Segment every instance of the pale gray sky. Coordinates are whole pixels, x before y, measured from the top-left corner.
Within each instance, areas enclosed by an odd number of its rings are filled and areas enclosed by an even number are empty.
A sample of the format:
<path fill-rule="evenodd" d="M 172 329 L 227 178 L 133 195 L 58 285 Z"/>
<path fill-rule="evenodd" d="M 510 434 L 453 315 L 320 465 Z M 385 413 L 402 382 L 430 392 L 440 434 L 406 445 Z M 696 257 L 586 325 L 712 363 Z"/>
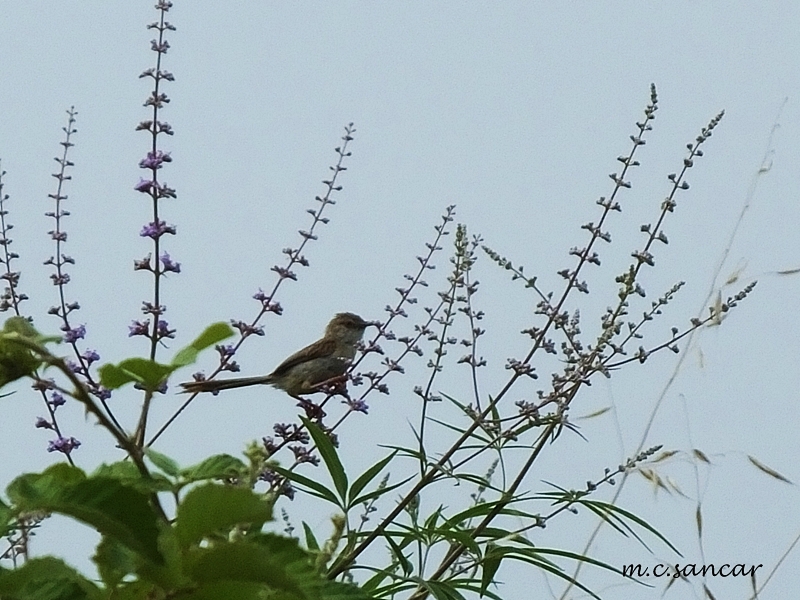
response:
<path fill-rule="evenodd" d="M 651 330 L 653 343 L 697 313 L 753 182 L 755 190 L 717 284 L 739 273 L 727 296 L 756 277 L 760 282 L 752 296 L 719 327 L 701 332 L 666 397 L 649 439 L 675 450 L 702 449 L 714 465 L 695 471 L 687 460 L 668 465 L 662 471 L 693 500 L 653 493 L 641 479 L 629 482 L 621 503 L 651 522 L 685 553 L 681 562 L 760 564 L 762 580 L 800 532 L 797 489 L 768 478 L 750 465 L 747 454 L 800 482 L 797 460 L 800 323 L 795 312 L 800 279 L 775 272 L 800 267 L 796 229 L 800 218 L 800 88 L 797 2 L 567 2 L 559 3 L 187 2 L 178 0 L 168 19 L 177 27 L 164 65 L 177 79 L 165 88 L 172 101 L 161 115 L 177 132 L 162 145 L 175 159 L 162 172 L 179 197 L 164 204 L 165 219 L 179 228 L 165 246 L 184 269 L 164 286 L 168 320 L 179 330 L 178 349 L 210 322 L 255 315 L 253 292 L 273 285 L 272 265 L 282 261 L 281 249 L 294 244 L 334 159 L 343 125 L 353 120 L 357 130 L 330 222 L 306 253 L 312 265 L 278 297 L 286 315 L 266 321 L 267 337 L 249 341 L 239 357 L 244 375 L 267 372 L 286 354 L 317 337 L 332 313 L 347 309 L 377 320 L 421 255 L 446 204 L 457 204 L 457 219 L 554 290 L 561 287 L 556 271 L 574 264 L 567 252 L 587 239 L 579 225 L 598 218 L 597 197 L 611 193 L 617 155 L 626 154 L 653 81 L 659 88 L 660 110 L 611 230 L 615 243 L 602 249 L 603 268 L 591 273 L 592 295 L 580 299 L 586 333 L 594 332 L 603 309 L 615 300 L 613 281 L 641 240 L 639 225 L 653 219 L 668 188 L 667 174 L 680 169 L 686 145 L 721 108 L 727 114 L 687 178 L 691 185 L 665 227 L 669 240 L 644 280 L 650 302 L 680 279 L 688 284 Z M 132 189 L 150 139 L 133 128 L 149 114 L 141 105 L 151 88 L 138 74 L 153 64 L 145 25 L 157 18 L 151 2 L 71 1 L 43 4 L 4 2 L 0 23 L 0 150 L 23 289 L 39 329 L 53 332 L 59 324 L 45 313 L 56 297 L 43 262 L 51 253 L 46 212 L 66 108 L 74 104 L 79 112 L 68 203 L 68 251 L 76 260 L 68 292 L 83 305 L 77 320 L 88 325 L 87 345 L 111 361 L 146 352 L 143 340 L 124 337 L 149 293 L 150 278 L 131 269 L 151 248 L 137 233 L 150 218 L 148 203 Z M 577 489 L 629 455 L 678 359 L 669 352 L 596 384 L 575 401 L 573 418 L 613 404 L 615 410 L 581 425 L 588 442 L 566 435 L 548 449 L 528 485 L 533 492 L 545 489 L 542 479 Z M 296 409 L 276 390 L 254 390 L 198 399 L 157 448 L 186 464 L 218 451 L 237 454 L 247 440 L 269 434 L 272 422 L 292 420 Z M 482 256 L 475 272 L 482 285 L 476 301 L 487 314 L 482 350 L 489 362 L 482 389 L 491 395 L 506 381 L 505 358 L 522 355 L 528 343 L 518 330 L 532 326 L 535 298 Z M 342 453 L 357 472 L 381 453 L 372 444 L 410 444 L 419 404 L 410 390 L 426 376 L 424 359 L 411 359 L 405 376 L 390 379 L 391 395 L 372 398 L 370 415 L 353 418 L 342 431 Z M 41 470 L 56 457 L 46 453 L 47 433 L 33 428 L 41 402 L 24 389 L 3 401 L 1 488 L 18 472 Z M 86 470 L 115 456 L 107 439 L 75 408 L 60 416 L 67 431 L 85 442 L 74 457 Z M 606 530 L 591 553 L 615 565 L 679 560 L 653 540 L 654 557 L 636 543 Z M 501 569 L 501 596 L 514 598 L 559 596 L 562 584 L 515 564 Z M 532 538 L 538 544 L 581 550 L 592 523 L 584 514 L 555 522 Z M 88 566 L 70 540 L 81 527 L 60 523 L 43 528 L 35 549 L 66 554 L 75 565 Z M 609 598 L 659 598 L 664 582 L 649 590 L 585 570 L 586 582 Z M 789 598 L 800 591 L 800 556 L 791 553 L 761 598 Z M 717 597 L 748 598 L 749 581 L 717 578 L 707 583 Z M 462 374 L 454 364 L 440 391 L 466 398 Z M 114 396 L 121 414 L 132 420 L 138 396 L 129 391 Z M 675 585 L 666 597 L 700 597 L 700 580 Z M 694 511 L 696 498 L 703 498 L 704 546 L 697 546 Z M 156 406 L 154 425 L 170 414 L 180 400 L 172 393 Z M 448 265 L 444 253 L 431 284 L 441 290 Z M 325 506 L 311 525 L 327 530 Z M 414 319 L 434 299 L 422 295 Z M 295 524 L 308 517 L 295 502 Z M 756 177 L 766 151 L 769 170 Z"/>

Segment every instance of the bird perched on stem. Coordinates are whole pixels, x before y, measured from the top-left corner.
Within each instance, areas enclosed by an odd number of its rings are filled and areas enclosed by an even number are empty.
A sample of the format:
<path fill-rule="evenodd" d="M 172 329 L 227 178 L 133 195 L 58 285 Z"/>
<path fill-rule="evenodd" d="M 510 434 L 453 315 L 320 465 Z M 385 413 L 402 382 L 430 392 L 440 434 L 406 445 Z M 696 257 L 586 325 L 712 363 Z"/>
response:
<path fill-rule="evenodd" d="M 268 375 L 224 380 L 208 380 L 188 382 L 180 384 L 186 393 L 215 392 L 223 390 L 256 385 L 271 385 L 284 391 L 299 399 L 301 395 L 322 391 L 323 384 L 335 381 L 343 376 L 351 360 L 355 357 L 357 344 L 361 339 L 366 328 L 377 324 L 364 320 L 354 313 L 338 313 L 329 322 L 322 338 L 291 355 Z"/>

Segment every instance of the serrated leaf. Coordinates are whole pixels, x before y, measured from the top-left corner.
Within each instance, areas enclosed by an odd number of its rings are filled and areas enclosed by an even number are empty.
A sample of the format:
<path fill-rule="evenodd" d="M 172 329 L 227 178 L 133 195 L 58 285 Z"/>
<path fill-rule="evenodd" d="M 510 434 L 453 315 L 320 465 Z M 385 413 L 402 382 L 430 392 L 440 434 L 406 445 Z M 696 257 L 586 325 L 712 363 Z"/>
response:
<path fill-rule="evenodd" d="M 159 388 L 166 379 L 177 367 L 163 364 L 144 358 L 130 358 L 124 360 L 116 365 L 112 364 L 102 365 L 98 370 L 101 384 L 105 387 L 112 390 L 134 382 L 148 390 L 153 391 Z"/>
<path fill-rule="evenodd" d="M 122 483 L 117 479 L 94 476 L 88 479 L 80 469 L 61 463 L 48 468 L 41 474 L 26 474 L 15 479 L 7 488 L 7 494 L 14 503 L 17 510 L 55 512 L 69 516 L 91 526 L 102 534 L 111 537 L 153 563 L 159 565 L 163 564 L 163 559 L 158 549 L 159 519 L 151 507 L 148 495 Z"/>
<path fill-rule="evenodd" d="M 146 457 L 153 463 L 153 465 L 167 475 L 173 477 L 177 477 L 181 471 L 181 470 L 177 462 L 171 458 L 150 448 L 145 448 L 144 452 Z"/>
<path fill-rule="evenodd" d="M 95 585 L 61 560 L 53 557 L 45 557 L 29 559 L 20 568 L 11 570 L 0 569 L 0 596 L 5 600 L 98 600 L 103 597 L 100 589 Z"/>
<path fill-rule="evenodd" d="M 208 458 L 196 465 L 184 469 L 179 473 L 188 481 L 198 481 L 212 479 L 221 479 L 239 476 L 247 470 L 247 466 L 239 459 L 227 454 L 220 454 Z"/>
<path fill-rule="evenodd" d="M 101 579 L 109 588 L 113 588 L 123 580 L 127 575 L 135 573 L 138 565 L 136 554 L 112 538 L 104 536 L 101 540 L 92 559 L 97 566 Z"/>
<path fill-rule="evenodd" d="M 316 573 L 311 556 L 300 548 L 296 540 L 271 534 L 256 535 L 251 542 L 222 543 L 210 548 L 192 550 L 187 561 L 187 570 L 201 589 L 224 582 L 259 584 L 265 586 L 264 591 L 268 590 L 272 593 L 260 597 L 292 598 L 314 600 L 366 600 L 370 597 L 354 586 L 329 581 Z"/>
<path fill-rule="evenodd" d="M 117 461 L 119 462 L 108 464 L 102 464 L 92 473 L 92 477 L 106 477 L 116 479 L 125 485 L 133 487 L 144 492 L 150 492 L 171 491 L 175 489 L 175 485 L 165 477 L 158 473 L 154 473 L 151 478 L 144 478 L 132 461 Z"/>
<path fill-rule="evenodd" d="M 175 530 L 181 546 L 186 547 L 197 542 L 210 535 L 220 531 L 224 531 L 238 524 L 253 524 L 258 526 L 271 519 L 271 505 L 251 490 L 215 484 L 206 484 L 190 491 L 178 506 Z"/>
<path fill-rule="evenodd" d="M 200 351 L 206 348 L 216 344 L 234 335 L 234 331 L 228 323 L 224 322 L 217 322 L 206 328 L 192 343 L 178 351 L 172 360 L 171 365 L 176 368 L 186 366 L 195 362 Z"/>

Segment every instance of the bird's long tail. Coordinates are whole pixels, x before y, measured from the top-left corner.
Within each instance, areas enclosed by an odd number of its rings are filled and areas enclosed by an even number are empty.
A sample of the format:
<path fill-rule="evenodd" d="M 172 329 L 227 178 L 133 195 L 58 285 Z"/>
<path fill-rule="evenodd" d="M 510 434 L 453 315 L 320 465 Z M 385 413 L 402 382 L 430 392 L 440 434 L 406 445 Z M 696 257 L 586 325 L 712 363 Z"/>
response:
<path fill-rule="evenodd" d="M 272 376 L 259 376 L 240 378 L 217 380 L 197 381 L 182 383 L 180 385 L 183 389 L 183 393 L 191 393 L 214 392 L 242 387 L 257 385 L 271 384 L 273 381 Z"/>

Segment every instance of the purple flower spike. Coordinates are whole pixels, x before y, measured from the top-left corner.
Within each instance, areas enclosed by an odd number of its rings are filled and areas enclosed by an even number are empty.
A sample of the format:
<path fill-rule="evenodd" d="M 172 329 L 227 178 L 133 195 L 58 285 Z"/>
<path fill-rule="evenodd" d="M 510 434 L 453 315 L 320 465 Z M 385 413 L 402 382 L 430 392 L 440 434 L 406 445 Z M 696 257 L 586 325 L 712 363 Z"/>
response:
<path fill-rule="evenodd" d="M 71 453 L 73 449 L 77 448 L 81 445 L 80 441 L 73 437 L 66 438 L 64 437 L 60 437 L 55 440 L 50 441 L 48 445 L 48 452 L 52 452 L 57 451 L 67 455 Z"/>

